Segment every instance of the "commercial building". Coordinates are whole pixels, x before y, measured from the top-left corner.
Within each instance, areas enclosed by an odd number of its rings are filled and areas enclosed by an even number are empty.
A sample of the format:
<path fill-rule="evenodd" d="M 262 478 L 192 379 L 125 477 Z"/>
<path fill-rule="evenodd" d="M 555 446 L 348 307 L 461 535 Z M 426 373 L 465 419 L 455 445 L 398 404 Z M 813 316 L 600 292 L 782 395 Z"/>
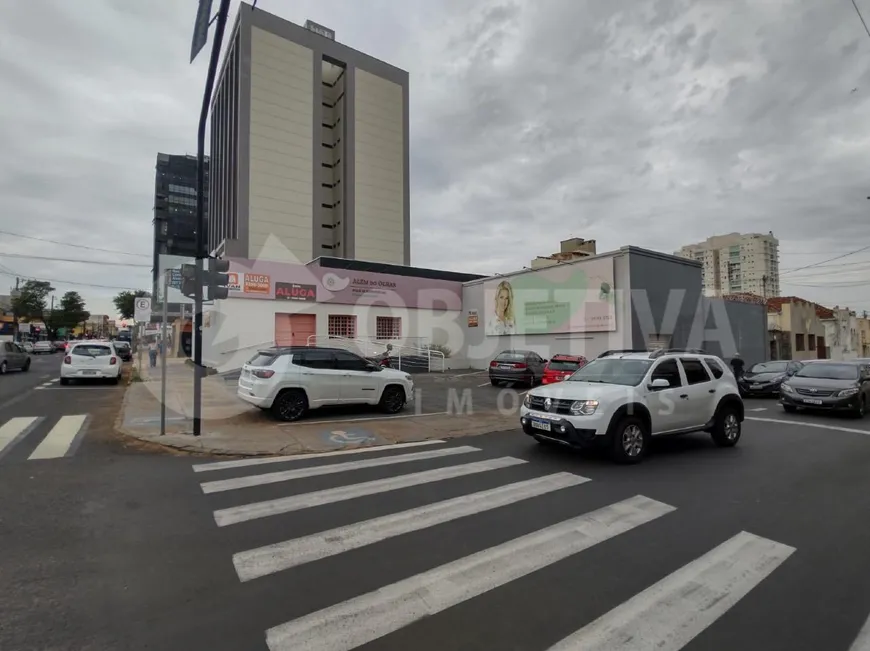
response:
<path fill-rule="evenodd" d="M 794 296 L 767 299 L 767 303 L 770 355 L 770 359 L 794 360 L 824 359 L 828 357 L 826 341 L 826 329 L 818 313 L 820 308 L 813 302 Z"/>
<path fill-rule="evenodd" d="M 570 238 L 561 242 L 559 251 L 548 256 L 538 256 L 530 262 L 530 269 L 538 269 L 568 262 L 576 261 L 596 254 L 596 240 L 585 240 L 582 238 Z"/>
<path fill-rule="evenodd" d="M 317 25 L 300 26 L 242 3 L 230 37 L 211 108 L 212 183 L 210 188 L 209 247 L 214 254 L 229 258 L 304 263 L 322 256 L 365 260 L 369 262 L 406 265 L 410 264 L 410 227 L 408 73 L 335 41 L 332 31 Z"/>
<path fill-rule="evenodd" d="M 272 345 L 347 344 L 368 354 L 380 353 L 389 342 L 400 355 L 425 355 L 429 346 L 446 355 L 446 368 L 485 368 L 498 351 L 513 348 L 532 349 L 547 358 L 559 352 L 594 357 L 609 349 L 676 347 L 703 348 L 727 358 L 739 351 L 748 364 L 768 359 L 766 306 L 703 297 L 699 262 L 633 247 L 543 269 L 490 277 L 322 257 L 304 266 L 257 260 L 230 260 L 231 298 L 217 302 L 206 316 L 203 353 L 208 364 L 226 370 L 237 368 L 260 348 Z"/>
<path fill-rule="evenodd" d="M 153 221 L 154 232 L 152 276 L 153 286 L 152 296 L 158 296 L 159 256 L 166 255 L 196 257 L 196 202 L 197 160 L 196 156 L 158 153 L 156 163 L 154 217 Z M 208 197 L 208 158 L 206 158 L 205 173 L 206 197 Z"/>
<path fill-rule="evenodd" d="M 766 235 L 757 233 L 747 234 L 734 233 L 711 237 L 703 242 L 682 247 L 675 255 L 698 261 L 702 266 L 702 278 L 705 296 L 716 297 L 738 293 L 751 293 L 767 298 L 780 296 L 779 243 L 772 232 Z"/>

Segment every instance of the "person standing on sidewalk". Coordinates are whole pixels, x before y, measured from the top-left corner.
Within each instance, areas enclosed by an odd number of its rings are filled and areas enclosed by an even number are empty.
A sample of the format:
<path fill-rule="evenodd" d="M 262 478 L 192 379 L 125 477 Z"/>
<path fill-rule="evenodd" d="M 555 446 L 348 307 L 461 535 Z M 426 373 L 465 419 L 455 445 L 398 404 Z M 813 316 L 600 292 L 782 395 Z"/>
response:
<path fill-rule="evenodd" d="M 743 374 L 745 364 L 739 353 L 735 353 L 734 357 L 732 358 L 730 363 L 734 374 L 736 378 L 740 378 Z"/>
<path fill-rule="evenodd" d="M 152 340 L 149 344 L 148 352 L 149 356 L 150 366 L 151 368 L 155 368 L 157 366 L 158 348 L 156 341 Z"/>

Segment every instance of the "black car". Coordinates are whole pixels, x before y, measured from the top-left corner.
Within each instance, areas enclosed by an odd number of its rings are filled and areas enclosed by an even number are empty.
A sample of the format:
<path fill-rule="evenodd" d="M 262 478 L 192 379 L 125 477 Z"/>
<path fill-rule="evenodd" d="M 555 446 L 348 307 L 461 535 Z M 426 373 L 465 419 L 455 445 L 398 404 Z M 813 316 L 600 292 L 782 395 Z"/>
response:
<path fill-rule="evenodd" d="M 489 368 L 489 378 L 493 386 L 500 386 L 503 382 L 518 383 L 533 386 L 541 381 L 547 361 L 535 352 L 526 350 L 507 350 L 499 353 L 491 362 Z"/>
<path fill-rule="evenodd" d="M 132 350 L 130 345 L 128 342 L 115 340 L 113 343 L 115 349 L 119 357 L 124 361 L 132 361 Z"/>
<path fill-rule="evenodd" d="M 753 365 L 738 378 L 738 387 L 742 397 L 771 397 L 779 395 L 781 382 L 792 376 L 804 366 L 803 362 L 793 361 L 768 361 Z"/>
<path fill-rule="evenodd" d="M 815 362 L 806 365 L 799 371 L 781 385 L 780 400 L 784 410 L 788 412 L 795 412 L 799 408 L 849 412 L 859 418 L 865 415 L 867 406 L 870 401 L 870 365 L 852 362 Z"/>

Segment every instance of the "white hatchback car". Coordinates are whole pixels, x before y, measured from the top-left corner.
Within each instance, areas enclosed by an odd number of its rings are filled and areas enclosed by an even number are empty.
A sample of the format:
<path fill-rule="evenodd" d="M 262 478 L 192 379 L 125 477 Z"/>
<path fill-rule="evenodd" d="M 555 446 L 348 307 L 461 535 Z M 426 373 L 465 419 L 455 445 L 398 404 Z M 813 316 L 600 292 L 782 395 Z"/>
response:
<path fill-rule="evenodd" d="M 316 347 L 276 347 L 259 351 L 242 369 L 238 384 L 238 396 L 243 400 L 262 409 L 269 409 L 277 419 L 292 422 L 303 417 L 308 410 L 330 405 L 363 404 L 378 405 L 387 413 L 394 414 L 402 410 L 414 397 L 413 377 L 405 372 L 380 366 L 344 349 Z"/>
<path fill-rule="evenodd" d="M 67 385 L 73 380 L 95 380 L 99 379 L 108 380 L 115 385 L 119 382 L 122 365 L 113 345 L 109 342 L 80 341 L 82 342 L 70 342 L 70 346 L 66 352 L 61 366 L 60 381 L 61 385 Z"/>
<path fill-rule="evenodd" d="M 608 447 L 617 462 L 637 463 L 647 455 L 651 436 L 708 431 L 717 445 L 727 447 L 735 446 L 740 438 L 744 409 L 735 378 L 721 359 L 697 350 L 670 350 L 651 352 L 627 351 L 610 351 L 584 366 L 563 382 L 534 389 L 527 393 L 521 411 L 521 425 L 525 433 L 544 443 L 551 442 L 575 448 Z"/>

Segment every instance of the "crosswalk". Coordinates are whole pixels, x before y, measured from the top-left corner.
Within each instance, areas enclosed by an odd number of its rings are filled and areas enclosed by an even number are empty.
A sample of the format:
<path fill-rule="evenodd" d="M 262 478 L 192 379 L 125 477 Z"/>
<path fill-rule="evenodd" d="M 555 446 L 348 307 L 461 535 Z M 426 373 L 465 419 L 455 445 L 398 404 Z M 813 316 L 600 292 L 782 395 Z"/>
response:
<path fill-rule="evenodd" d="M 673 506 L 640 494 L 561 520 L 493 546 L 307 614 L 270 625 L 264 634 L 269 651 L 348 651 L 367 645 L 420 621 L 432 617 L 529 576 L 674 513 Z M 447 446 L 445 441 L 429 441 L 296 457 L 236 460 L 195 464 L 192 469 L 202 477 L 201 488 L 218 505 L 225 496 L 234 504 L 213 510 L 214 521 L 221 529 L 358 499 L 437 484 L 448 486 L 451 480 L 498 476 L 498 471 L 523 466 L 527 460 L 511 457 L 481 458 L 484 451 L 471 445 Z M 796 550 L 793 546 L 737 529 L 721 543 L 589 622 L 578 622 L 578 629 L 545 651 L 680 651 L 784 565 Z M 570 472 L 552 472 L 365 519 L 236 552 L 231 559 L 240 583 L 246 584 L 295 568 L 410 534 L 542 498 L 571 500 L 571 490 L 580 490 L 592 480 Z M 293 481 L 315 478 L 319 482 L 331 478 L 337 485 L 304 492 L 294 491 Z M 387 477 L 355 482 L 354 475 L 375 468 L 388 469 Z M 259 487 L 288 494 L 261 500 L 250 497 Z M 412 465 L 419 462 L 439 462 L 438 467 L 418 471 Z M 273 463 L 289 467 L 272 471 Z M 331 463 L 316 463 L 329 455 Z M 220 479 L 222 472 L 235 476 Z"/>
<path fill-rule="evenodd" d="M 0 426 L 0 459 L 4 459 L 23 449 L 23 453 L 19 456 L 29 461 L 55 459 L 73 456 L 76 451 L 87 429 L 88 417 L 85 413 L 55 417 L 26 416 L 10 418 Z"/>

